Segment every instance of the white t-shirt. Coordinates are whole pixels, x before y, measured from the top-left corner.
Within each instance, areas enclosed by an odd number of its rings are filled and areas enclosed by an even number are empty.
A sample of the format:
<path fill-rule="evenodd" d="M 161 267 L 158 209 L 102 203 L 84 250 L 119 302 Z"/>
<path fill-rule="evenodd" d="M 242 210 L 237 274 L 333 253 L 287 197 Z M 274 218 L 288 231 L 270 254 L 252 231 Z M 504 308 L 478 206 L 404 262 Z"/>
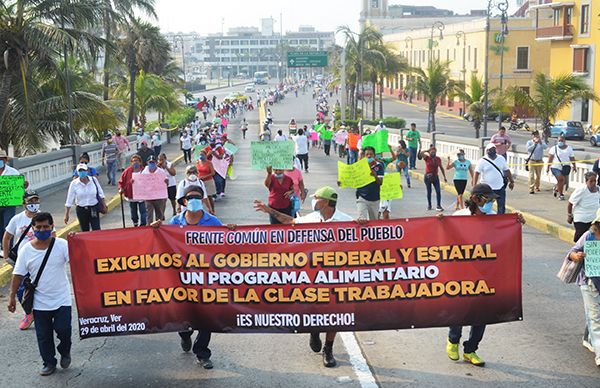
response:
<path fill-rule="evenodd" d="M 506 160 L 503 156 L 497 155 L 497 157 L 493 160 L 487 157 L 479 160 L 476 166 L 475 171 L 479 173 L 481 178 L 479 183 L 483 183 L 487 184 L 494 190 L 500 190 L 504 185 L 503 179 L 504 175 L 503 175 L 506 170 L 509 170 Z M 489 161 L 490 161 L 499 169 L 496 169 Z"/>
<path fill-rule="evenodd" d="M 288 139 L 286 135 L 282 134 L 283 135 L 276 135 L 274 139 L 274 141 L 287 141 Z"/>
<path fill-rule="evenodd" d="M 23 211 L 12 218 L 7 225 L 5 230 L 13 236 L 14 245 L 16 244 L 20 238 L 23 233 L 31 223 L 32 219 L 28 217 L 25 211 Z M 27 242 L 32 240 L 34 237 L 32 228 L 29 228 L 27 235 L 21 244 L 23 245 Z"/>
<path fill-rule="evenodd" d="M 1 176 L 15 176 L 20 175 L 19 171 L 11 166 L 5 165 L 4 170 L 0 175 Z"/>
<path fill-rule="evenodd" d="M 600 187 L 597 192 L 593 193 L 586 186 L 577 189 L 570 195 L 569 201 L 573 206 L 573 216 L 574 222 L 590 223 L 595 219 L 597 211 L 600 207 Z"/>
<path fill-rule="evenodd" d="M 167 176 L 168 182 L 167 186 L 169 187 L 176 186 L 177 184 L 177 182 L 175 176 L 173 176 L 165 169 L 163 169 L 165 172 Z M 167 162 L 167 168 L 169 168 L 169 170 L 172 166 L 172 163 L 168 161 Z"/>
<path fill-rule="evenodd" d="M 554 155 L 553 164 L 552 162 L 551 168 L 561 169 L 563 165 L 569 165 L 566 163 L 570 163 L 570 158 L 575 156 L 573 148 L 571 146 L 567 146 L 564 150 L 557 146 L 549 148 L 549 155 Z M 564 163 L 566 164 L 561 164 L 561 162 Z"/>
<path fill-rule="evenodd" d="M 184 179 L 178 183 L 177 187 L 176 200 L 178 200 L 184 196 L 184 192 L 186 187 L 191 186 L 198 186 L 203 190 L 204 194 L 204 199 L 208 199 L 207 191 L 205 185 L 203 181 L 199 179 L 193 182 L 189 181 L 188 179 Z"/>
<path fill-rule="evenodd" d="M 307 154 L 308 152 L 308 140 L 306 136 L 304 135 L 294 135 L 293 134 L 292 139 L 295 143 L 295 153 L 296 155 L 300 155 Z"/>
<path fill-rule="evenodd" d="M 57 237 L 56 240 L 34 294 L 34 310 L 50 311 L 55 310 L 63 306 L 71 306 L 71 292 L 66 269 L 66 264 L 69 260 L 67 241 Z M 36 277 L 43 260 L 46 250 L 39 250 L 34 248 L 29 241 L 20 247 L 16 264 L 12 274 L 24 276 L 29 273 L 33 282 Z"/>
<path fill-rule="evenodd" d="M 294 223 L 299 224 L 313 223 L 328 222 L 340 222 L 353 221 L 352 217 L 336 209 L 333 215 L 330 219 L 326 220 L 323 219 L 319 211 L 315 211 L 304 216 L 300 217 L 294 219 Z"/>
<path fill-rule="evenodd" d="M 187 150 L 188 150 L 192 148 L 192 137 L 188 136 L 182 136 L 181 135 L 180 140 L 182 143 L 182 149 Z"/>

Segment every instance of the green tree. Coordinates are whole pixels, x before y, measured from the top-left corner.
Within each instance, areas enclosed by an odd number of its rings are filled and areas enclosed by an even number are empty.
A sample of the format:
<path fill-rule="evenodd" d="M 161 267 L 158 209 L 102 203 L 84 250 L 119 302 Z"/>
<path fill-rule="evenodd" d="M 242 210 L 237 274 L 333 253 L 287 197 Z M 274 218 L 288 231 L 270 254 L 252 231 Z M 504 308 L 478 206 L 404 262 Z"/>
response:
<path fill-rule="evenodd" d="M 456 92 L 456 82 L 450 76 L 449 62 L 440 62 L 438 59 L 430 61 L 425 71 L 419 68 L 412 69 L 417 75 L 417 80 L 412 86 L 415 91 L 425 96 L 428 102 L 429 112 L 429 123 L 427 131 L 431 132 L 436 130 L 435 116 L 439 99 L 449 96 L 453 96 Z"/>
<path fill-rule="evenodd" d="M 569 74 L 560 75 L 554 78 L 542 73 L 538 73 L 535 77 L 532 89 L 533 93 L 529 94 L 522 89 L 516 86 L 512 86 L 505 91 L 504 95 L 508 98 L 514 99 L 515 104 L 530 109 L 538 117 L 542 120 L 544 129 L 543 134 L 546 141 L 550 136 L 550 124 L 557 116 L 560 111 L 569 107 L 573 101 L 579 99 L 599 101 L 599 97 L 583 78 Z"/>
<path fill-rule="evenodd" d="M 380 50 L 382 55 L 383 61 L 377 62 L 377 72 L 379 76 L 378 86 L 379 94 L 379 116 L 382 120 L 384 116 L 383 107 L 383 88 L 385 79 L 396 77 L 400 73 L 408 73 L 411 69 L 406 60 L 398 54 L 388 45 L 381 45 Z"/>

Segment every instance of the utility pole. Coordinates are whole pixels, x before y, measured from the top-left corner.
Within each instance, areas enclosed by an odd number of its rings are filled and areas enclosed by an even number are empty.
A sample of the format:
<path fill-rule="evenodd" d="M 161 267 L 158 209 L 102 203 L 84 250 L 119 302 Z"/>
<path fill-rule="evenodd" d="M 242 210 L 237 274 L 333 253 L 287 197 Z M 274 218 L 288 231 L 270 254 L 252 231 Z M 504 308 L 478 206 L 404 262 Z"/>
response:
<path fill-rule="evenodd" d="M 347 104 L 346 97 L 347 99 L 346 86 L 346 44 L 343 48 L 341 58 L 341 89 L 342 93 L 341 100 L 341 121 L 345 123 L 346 117 L 346 108 Z"/>

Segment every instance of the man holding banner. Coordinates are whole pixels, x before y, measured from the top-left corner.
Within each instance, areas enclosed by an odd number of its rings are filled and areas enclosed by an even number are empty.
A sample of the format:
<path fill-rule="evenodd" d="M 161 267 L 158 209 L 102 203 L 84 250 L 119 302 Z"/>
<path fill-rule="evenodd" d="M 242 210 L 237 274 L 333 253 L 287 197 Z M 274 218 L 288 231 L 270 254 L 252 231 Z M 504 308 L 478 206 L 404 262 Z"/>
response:
<path fill-rule="evenodd" d="M 313 196 L 312 205 L 313 212 L 301 217 L 294 218 L 287 214 L 282 213 L 258 200 L 254 200 L 254 207 L 257 211 L 261 211 L 268 214 L 271 218 L 275 218 L 279 223 L 288 225 L 293 224 L 323 223 L 353 221 L 352 217 L 340 211 L 336 208 L 338 197 L 337 192 L 332 187 L 326 186 L 317 190 Z M 334 367 L 337 363 L 333 354 L 333 348 L 336 332 L 327 332 L 325 344 L 323 348 L 320 333 L 314 332 L 310 334 L 309 346 L 316 353 L 323 351 L 323 362 L 325 367 Z"/>
<path fill-rule="evenodd" d="M 371 170 L 371 174 L 376 180 L 356 190 L 357 206 L 359 217 L 370 220 L 377 220 L 379 216 L 380 198 L 380 189 L 385 171 L 385 166 L 375 158 L 375 148 L 368 146 L 363 149 L 363 158 L 366 159 L 369 164 Z"/>

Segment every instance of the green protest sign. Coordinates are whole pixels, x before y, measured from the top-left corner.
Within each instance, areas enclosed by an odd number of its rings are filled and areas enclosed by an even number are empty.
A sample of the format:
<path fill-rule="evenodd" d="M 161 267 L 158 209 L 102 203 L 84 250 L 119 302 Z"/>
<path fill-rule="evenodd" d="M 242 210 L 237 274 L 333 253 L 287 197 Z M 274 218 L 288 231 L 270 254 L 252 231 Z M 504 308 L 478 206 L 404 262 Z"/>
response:
<path fill-rule="evenodd" d="M 584 250 L 585 256 L 584 265 L 585 275 L 588 277 L 600 277 L 600 241 L 594 241 L 586 241 L 584 246 Z"/>
<path fill-rule="evenodd" d="M 251 144 L 251 164 L 253 169 L 260 170 L 270 166 L 274 169 L 292 169 L 295 146 L 293 141 L 253 141 Z"/>
<path fill-rule="evenodd" d="M 239 148 L 229 142 L 225 143 L 224 147 L 230 154 L 234 155 L 238 152 Z"/>
<path fill-rule="evenodd" d="M 8 176 L 0 176 L 0 207 L 9 206 L 18 206 L 23 204 L 24 190 L 24 176 L 18 175 L 10 175 Z"/>
<path fill-rule="evenodd" d="M 370 146 L 374 148 L 377 154 L 390 151 L 388 140 L 389 134 L 388 130 L 381 130 L 369 135 L 363 137 L 362 142 L 362 148 L 367 147 L 365 146 Z"/>
<path fill-rule="evenodd" d="M 340 187 L 345 188 L 361 188 L 376 180 L 371 174 L 371 169 L 367 160 L 366 159 L 362 159 L 354 164 L 348 165 L 338 161 L 338 182 L 340 183 Z"/>
<path fill-rule="evenodd" d="M 325 129 L 319 133 L 321 133 L 321 138 L 324 140 L 332 140 L 333 136 L 333 131 Z"/>
<path fill-rule="evenodd" d="M 394 173 L 386 174 L 383 179 L 383 181 L 380 192 L 380 196 L 381 200 L 386 200 L 403 199 L 403 191 L 401 185 L 401 176 L 399 171 Z"/>

